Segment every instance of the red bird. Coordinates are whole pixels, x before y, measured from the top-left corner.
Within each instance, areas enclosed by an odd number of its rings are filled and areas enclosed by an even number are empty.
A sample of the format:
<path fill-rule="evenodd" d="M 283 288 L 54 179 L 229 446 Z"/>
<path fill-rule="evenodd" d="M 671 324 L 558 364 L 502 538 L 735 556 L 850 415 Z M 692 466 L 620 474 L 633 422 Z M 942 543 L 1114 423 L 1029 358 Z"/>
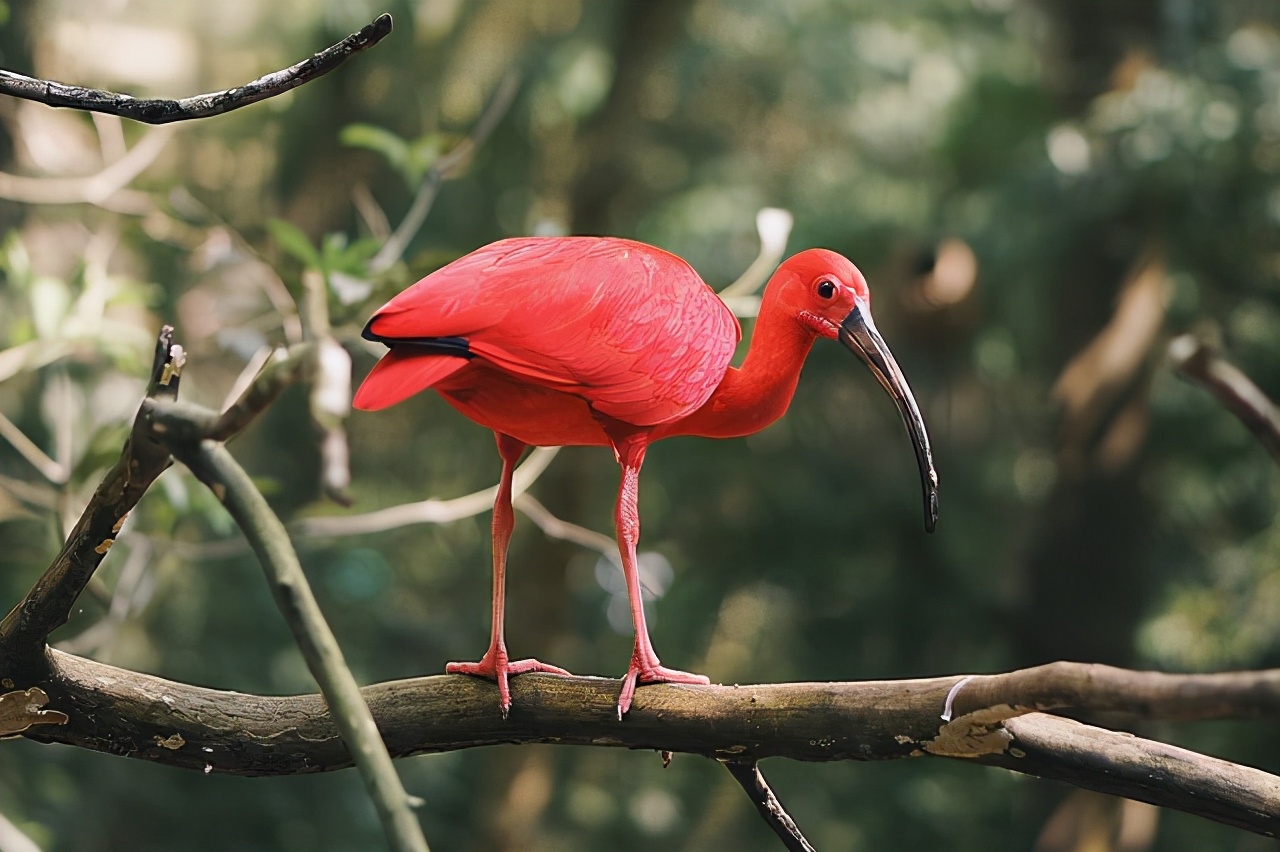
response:
<path fill-rule="evenodd" d="M 611 447 L 622 471 L 615 521 L 635 632 L 634 650 L 618 701 L 619 718 L 628 711 L 637 683 L 709 683 L 706 677 L 663 667 L 656 656 L 646 627 L 637 568 L 639 471 L 650 443 L 679 434 L 721 438 L 757 433 L 783 415 L 795 391 L 803 362 L 816 338 L 838 339 L 865 362 L 896 403 L 913 442 L 924 489 L 926 528 L 932 532 L 937 518 L 937 477 L 923 420 L 904 377 L 872 321 L 868 287 L 860 271 L 844 257 L 821 248 L 804 251 L 783 262 L 765 288 L 751 346 L 740 368 L 729 366 L 742 332 L 733 314 L 685 261 L 656 247 L 614 237 L 512 238 L 483 247 L 427 276 L 376 311 L 363 336 L 391 347 L 356 392 L 354 406 L 368 410 L 383 409 L 431 387 L 469 419 L 494 430 L 503 468 L 493 511 L 493 604 L 491 645 L 478 663 L 449 663 L 446 671 L 493 678 L 497 683 L 504 717 L 510 706 L 508 676 L 532 671 L 569 674 L 533 659 L 510 661 L 504 642 L 504 574 L 513 521 L 511 490 L 513 468 L 529 445 L 595 445 Z"/>

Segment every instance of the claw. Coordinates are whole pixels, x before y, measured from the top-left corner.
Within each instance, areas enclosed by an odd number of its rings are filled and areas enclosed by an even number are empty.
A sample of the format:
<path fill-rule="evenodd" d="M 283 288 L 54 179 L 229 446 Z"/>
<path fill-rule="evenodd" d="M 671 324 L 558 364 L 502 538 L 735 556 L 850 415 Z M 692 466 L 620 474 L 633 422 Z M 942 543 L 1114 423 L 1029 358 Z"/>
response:
<path fill-rule="evenodd" d="M 507 660 L 505 652 L 493 653 L 491 648 L 480 661 L 474 663 L 460 662 L 451 662 L 446 665 L 446 674 L 463 674 L 485 678 L 496 681 L 500 697 L 500 712 L 504 720 L 507 718 L 511 705 L 508 677 L 531 672 L 537 672 L 553 674 L 561 676 L 573 676 L 568 670 L 530 658 L 513 662 Z"/>
<path fill-rule="evenodd" d="M 644 660 L 638 652 L 633 657 L 631 664 L 624 678 L 617 704 L 617 714 L 619 722 L 630 709 L 636 688 L 640 685 L 655 683 L 670 683 L 707 685 L 711 682 L 708 677 L 665 667 L 658 664 L 656 657 L 651 660 Z"/>

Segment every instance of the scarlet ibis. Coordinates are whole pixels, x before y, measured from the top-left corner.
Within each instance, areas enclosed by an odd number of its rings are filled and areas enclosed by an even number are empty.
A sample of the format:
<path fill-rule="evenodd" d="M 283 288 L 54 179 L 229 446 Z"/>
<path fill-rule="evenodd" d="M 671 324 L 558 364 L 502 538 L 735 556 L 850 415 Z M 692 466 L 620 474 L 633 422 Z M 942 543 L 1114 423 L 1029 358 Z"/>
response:
<path fill-rule="evenodd" d="M 510 661 L 504 641 L 505 566 L 513 522 L 511 488 L 513 468 L 527 446 L 594 445 L 611 447 L 623 473 L 614 516 L 635 633 L 634 649 L 617 704 L 620 720 L 630 707 L 637 683 L 709 683 L 706 677 L 661 666 L 647 631 L 637 568 L 639 472 L 647 449 L 654 440 L 681 435 L 727 438 L 755 433 L 785 414 L 806 357 L 817 337 L 837 339 L 862 359 L 895 402 L 913 442 L 924 492 L 926 530 L 936 524 L 938 483 L 924 422 L 903 374 L 872 321 L 869 290 L 861 272 L 843 256 L 821 248 L 804 251 L 783 262 L 765 287 L 752 342 L 740 368 L 729 364 L 742 333 L 735 316 L 684 260 L 657 247 L 615 237 L 509 238 L 481 248 L 426 276 L 376 311 L 363 335 L 390 348 L 358 389 L 353 405 L 366 411 L 385 408 L 431 387 L 466 417 L 494 431 L 503 465 L 492 520 L 493 589 L 491 645 L 478 663 L 448 663 L 446 671 L 489 677 L 497 682 L 504 717 L 510 706 L 508 676 L 532 671 L 569 674 L 562 669 L 531 659 Z"/>

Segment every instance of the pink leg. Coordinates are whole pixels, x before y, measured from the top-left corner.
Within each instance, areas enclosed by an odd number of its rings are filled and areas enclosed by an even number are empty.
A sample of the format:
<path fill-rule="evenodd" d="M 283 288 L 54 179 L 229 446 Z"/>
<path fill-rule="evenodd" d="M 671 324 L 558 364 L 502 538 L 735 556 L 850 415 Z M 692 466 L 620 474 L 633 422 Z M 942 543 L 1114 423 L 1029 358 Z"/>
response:
<path fill-rule="evenodd" d="M 619 721 L 629 711 L 637 684 L 652 683 L 709 684 L 709 679 L 705 676 L 667 668 L 661 665 L 652 645 L 646 625 L 637 561 L 637 549 L 640 529 L 638 509 L 638 477 L 648 443 L 647 433 L 614 440 L 615 450 L 622 469 L 622 476 L 616 512 L 617 533 L 635 633 L 635 646 L 628 671 L 624 679 L 617 706 Z"/>
<path fill-rule="evenodd" d="M 475 675 L 495 680 L 499 688 L 501 714 L 505 719 L 511 705 L 508 677 L 527 672 L 542 672 L 568 676 L 569 671 L 531 659 L 509 661 L 504 638 L 505 571 L 508 547 L 514 524 L 512 504 L 512 477 L 515 466 L 526 445 L 512 437 L 500 433 L 495 435 L 504 466 L 494 505 L 492 527 L 493 568 L 492 627 L 490 647 L 478 663 L 451 662 L 446 665 L 446 673 Z"/>

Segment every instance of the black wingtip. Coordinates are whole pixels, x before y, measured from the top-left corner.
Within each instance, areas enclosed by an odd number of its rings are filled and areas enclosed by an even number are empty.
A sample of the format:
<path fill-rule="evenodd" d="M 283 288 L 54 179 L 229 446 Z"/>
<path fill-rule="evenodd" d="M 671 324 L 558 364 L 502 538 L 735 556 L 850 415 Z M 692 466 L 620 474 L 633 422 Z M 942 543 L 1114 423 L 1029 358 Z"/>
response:
<path fill-rule="evenodd" d="M 441 337 L 390 337 L 377 334 L 372 329 L 373 323 L 378 319 L 375 315 L 365 326 L 361 333 L 363 339 L 382 344 L 390 348 L 401 346 L 408 347 L 421 354 L 434 354 L 458 356 L 470 359 L 475 356 L 470 350 L 468 338 L 459 336 Z"/>

